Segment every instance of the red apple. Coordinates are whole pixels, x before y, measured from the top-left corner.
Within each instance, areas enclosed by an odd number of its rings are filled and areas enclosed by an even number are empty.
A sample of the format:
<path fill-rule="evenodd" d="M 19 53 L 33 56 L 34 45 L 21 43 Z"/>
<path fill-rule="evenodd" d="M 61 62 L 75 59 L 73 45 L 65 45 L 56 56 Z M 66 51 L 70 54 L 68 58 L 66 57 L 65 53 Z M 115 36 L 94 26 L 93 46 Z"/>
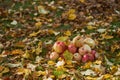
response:
<path fill-rule="evenodd" d="M 87 54 L 89 55 L 89 59 L 90 61 L 94 61 L 95 60 L 95 56 L 92 54 Z"/>
<path fill-rule="evenodd" d="M 84 61 L 84 63 L 88 61 L 89 60 L 89 56 L 90 55 L 87 54 L 83 55 L 82 60 L 83 63 Z"/>
<path fill-rule="evenodd" d="M 58 53 L 61 53 L 65 51 L 66 47 L 65 43 L 60 41 L 59 41 L 55 42 L 55 44 L 53 46 L 54 51 Z"/>
<path fill-rule="evenodd" d="M 78 51 L 80 55 L 84 55 L 86 53 L 84 49 L 84 47 L 82 47 L 78 49 Z"/>
<path fill-rule="evenodd" d="M 10 80 L 10 78 L 9 77 L 5 77 L 1 80 Z"/>
<path fill-rule="evenodd" d="M 95 41 L 94 40 L 90 38 L 86 38 L 85 40 L 84 38 L 84 43 L 87 44 L 92 48 L 96 47 L 95 46 Z"/>
<path fill-rule="evenodd" d="M 82 46 L 84 47 L 79 48 L 78 51 L 80 55 L 84 55 L 84 54 L 92 52 L 91 51 L 91 49 L 89 45 L 85 44 L 85 45 Z"/>
<path fill-rule="evenodd" d="M 94 50 L 92 50 L 91 53 L 95 58 L 98 58 L 99 56 L 99 54 Z"/>
<path fill-rule="evenodd" d="M 94 50 L 92 50 L 91 53 L 94 57 L 96 53 L 96 51 Z"/>
<path fill-rule="evenodd" d="M 74 60 L 79 61 L 81 61 L 82 56 L 78 53 L 75 53 L 73 56 Z"/>
<path fill-rule="evenodd" d="M 80 36 L 75 36 L 77 37 L 73 38 L 72 43 L 77 47 L 81 47 L 83 44 L 84 38 L 83 38 Z"/>
<path fill-rule="evenodd" d="M 77 50 L 78 49 L 74 46 L 76 45 L 71 44 L 69 45 L 68 46 L 68 51 L 74 54 Z"/>
<path fill-rule="evenodd" d="M 52 60 L 56 60 L 59 56 L 60 55 L 56 52 L 52 52 L 50 55 L 50 59 Z"/>

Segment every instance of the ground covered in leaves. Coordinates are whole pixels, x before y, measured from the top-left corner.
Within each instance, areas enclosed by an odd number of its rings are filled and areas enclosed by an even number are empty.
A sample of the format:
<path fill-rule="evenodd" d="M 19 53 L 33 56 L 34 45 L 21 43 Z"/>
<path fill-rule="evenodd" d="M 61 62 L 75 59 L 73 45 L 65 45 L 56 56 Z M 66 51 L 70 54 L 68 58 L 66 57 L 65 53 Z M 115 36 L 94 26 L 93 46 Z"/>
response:
<path fill-rule="evenodd" d="M 0 80 L 120 80 L 120 0 L 28 0 L 30 1 L 24 0 L 1 0 L 0 3 Z M 49 54 L 52 50 L 53 43 L 58 40 L 65 41 L 69 39 L 70 40 L 77 35 L 82 35 L 90 37 L 95 40 L 96 44 L 95 50 L 99 53 L 100 57 L 93 62 L 82 63 L 66 62 L 60 58 L 56 61 L 49 60 Z M 61 66 L 57 67 L 56 64 L 64 64 Z"/>

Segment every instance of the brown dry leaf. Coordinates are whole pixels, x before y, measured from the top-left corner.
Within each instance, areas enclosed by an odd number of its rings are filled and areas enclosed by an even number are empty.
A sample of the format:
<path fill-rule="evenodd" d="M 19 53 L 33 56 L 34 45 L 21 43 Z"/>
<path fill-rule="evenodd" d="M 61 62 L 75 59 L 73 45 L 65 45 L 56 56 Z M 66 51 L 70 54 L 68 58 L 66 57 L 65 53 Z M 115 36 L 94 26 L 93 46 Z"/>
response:
<path fill-rule="evenodd" d="M 14 44 L 16 45 L 13 46 L 18 47 L 25 47 L 25 44 L 22 42 L 20 41 Z"/>
<path fill-rule="evenodd" d="M 0 73 L 3 71 L 4 67 L 2 66 L 0 66 Z"/>
<path fill-rule="evenodd" d="M 11 51 L 11 55 L 16 55 L 25 53 L 20 49 L 16 49 L 16 50 Z"/>

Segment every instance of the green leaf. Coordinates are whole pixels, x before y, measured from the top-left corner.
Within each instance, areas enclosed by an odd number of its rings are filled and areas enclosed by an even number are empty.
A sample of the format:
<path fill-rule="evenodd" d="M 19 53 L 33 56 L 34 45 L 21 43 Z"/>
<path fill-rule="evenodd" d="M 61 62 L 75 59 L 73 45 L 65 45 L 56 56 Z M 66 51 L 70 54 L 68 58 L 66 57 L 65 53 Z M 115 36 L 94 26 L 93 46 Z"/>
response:
<path fill-rule="evenodd" d="M 58 77 L 59 76 L 63 75 L 64 73 L 64 71 L 59 71 L 55 70 L 53 73 L 54 75 Z"/>
<path fill-rule="evenodd" d="M 63 53 L 63 55 L 66 61 L 72 60 L 73 58 L 73 54 L 71 53 L 67 50 Z"/>

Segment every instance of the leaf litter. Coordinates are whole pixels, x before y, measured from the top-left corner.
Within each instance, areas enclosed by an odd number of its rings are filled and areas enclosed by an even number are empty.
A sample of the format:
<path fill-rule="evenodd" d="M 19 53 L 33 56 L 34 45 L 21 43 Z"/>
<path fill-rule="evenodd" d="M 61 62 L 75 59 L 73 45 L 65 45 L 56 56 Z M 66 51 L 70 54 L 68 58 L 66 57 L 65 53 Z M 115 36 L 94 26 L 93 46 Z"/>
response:
<path fill-rule="evenodd" d="M 61 79 L 70 80 L 79 80 L 81 77 L 81 80 L 108 80 L 106 79 L 119 80 L 120 78 L 120 61 L 119 57 L 120 53 L 120 19 L 119 21 L 120 15 L 119 16 L 120 8 L 120 2 L 117 0 L 74 0 L 39 0 L 41 1 L 36 0 L 32 1 L 32 0 L 28 1 L 22 0 L 24 1 L 18 0 L 6 1 L 2 0 L 0 3 L 0 79 L 7 80 L 63 80 Z M 53 43 L 56 41 L 63 41 L 67 44 L 71 43 L 70 42 L 71 38 L 76 35 L 80 35 L 90 37 L 94 39 L 97 44 L 95 48 L 99 55 L 98 59 L 92 62 L 80 63 L 72 61 L 71 59 L 73 55 L 66 51 L 64 55 L 65 59 L 59 58 L 58 61 L 53 61 L 49 60 L 49 56 L 52 50 Z"/>

